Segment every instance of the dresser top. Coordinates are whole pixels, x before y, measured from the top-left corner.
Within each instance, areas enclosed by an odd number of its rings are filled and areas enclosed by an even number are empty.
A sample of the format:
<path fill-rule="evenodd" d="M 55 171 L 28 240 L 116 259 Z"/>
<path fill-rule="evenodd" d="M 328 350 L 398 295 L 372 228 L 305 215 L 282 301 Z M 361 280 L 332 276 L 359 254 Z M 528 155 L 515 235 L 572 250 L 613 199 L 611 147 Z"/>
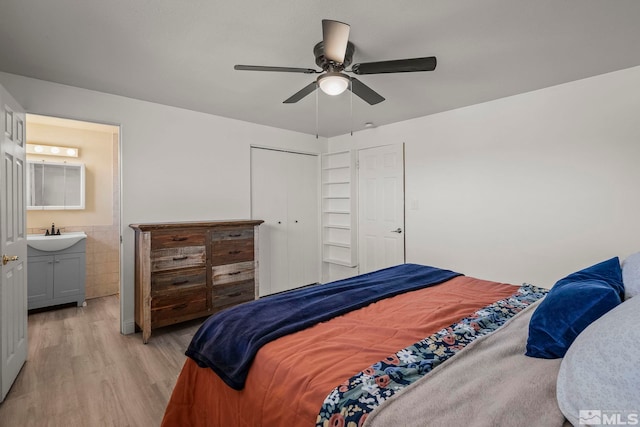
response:
<path fill-rule="evenodd" d="M 162 230 L 181 229 L 204 228 L 217 228 L 226 227 L 249 226 L 257 226 L 264 222 L 263 220 L 216 220 L 212 221 L 197 221 L 175 222 L 152 223 L 138 224 L 131 224 L 128 226 L 137 231 L 151 231 Z"/>

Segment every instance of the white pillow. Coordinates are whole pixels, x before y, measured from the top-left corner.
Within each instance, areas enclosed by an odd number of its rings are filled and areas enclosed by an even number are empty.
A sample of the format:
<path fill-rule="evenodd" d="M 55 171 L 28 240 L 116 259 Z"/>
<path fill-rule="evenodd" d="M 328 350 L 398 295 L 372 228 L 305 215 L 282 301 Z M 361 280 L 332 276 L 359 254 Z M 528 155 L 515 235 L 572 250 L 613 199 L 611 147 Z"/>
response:
<path fill-rule="evenodd" d="M 640 294 L 640 251 L 627 257 L 622 264 L 622 269 L 623 281 L 625 288 L 625 300 L 639 294 Z"/>
<path fill-rule="evenodd" d="M 561 364 L 557 380 L 557 398 L 560 409 L 567 419 L 574 425 L 584 424 L 595 425 L 608 424 L 614 416 L 621 421 L 638 422 L 640 411 L 640 328 L 638 327 L 640 319 L 640 298 L 632 298 L 619 305 L 588 326 L 576 339 L 569 348 Z M 589 423 L 585 418 L 591 418 Z"/>

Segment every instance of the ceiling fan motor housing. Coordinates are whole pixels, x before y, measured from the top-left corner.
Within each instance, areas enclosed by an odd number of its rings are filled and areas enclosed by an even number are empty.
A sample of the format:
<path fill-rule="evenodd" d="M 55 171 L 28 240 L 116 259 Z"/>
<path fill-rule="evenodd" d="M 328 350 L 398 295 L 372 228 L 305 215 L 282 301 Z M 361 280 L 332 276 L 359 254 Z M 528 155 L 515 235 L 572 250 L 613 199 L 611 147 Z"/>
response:
<path fill-rule="evenodd" d="M 316 64 L 325 71 L 333 71 L 338 72 L 343 70 L 351 64 L 352 62 L 353 55 L 355 51 L 355 47 L 352 42 L 348 42 L 345 54 L 343 63 L 335 63 L 329 60 L 325 57 L 324 46 L 324 42 L 322 41 L 315 45 L 313 50 Z"/>

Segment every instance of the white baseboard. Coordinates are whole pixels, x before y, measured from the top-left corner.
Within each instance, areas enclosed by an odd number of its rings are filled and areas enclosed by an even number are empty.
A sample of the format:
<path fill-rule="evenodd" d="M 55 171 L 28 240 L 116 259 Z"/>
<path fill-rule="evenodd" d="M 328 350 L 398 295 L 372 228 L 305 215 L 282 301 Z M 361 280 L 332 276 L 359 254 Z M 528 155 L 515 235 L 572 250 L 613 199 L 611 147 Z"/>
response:
<path fill-rule="evenodd" d="M 122 323 L 121 328 L 121 333 L 125 335 L 127 335 L 135 333 L 135 321 L 131 320 L 132 321 L 126 321 Z"/>

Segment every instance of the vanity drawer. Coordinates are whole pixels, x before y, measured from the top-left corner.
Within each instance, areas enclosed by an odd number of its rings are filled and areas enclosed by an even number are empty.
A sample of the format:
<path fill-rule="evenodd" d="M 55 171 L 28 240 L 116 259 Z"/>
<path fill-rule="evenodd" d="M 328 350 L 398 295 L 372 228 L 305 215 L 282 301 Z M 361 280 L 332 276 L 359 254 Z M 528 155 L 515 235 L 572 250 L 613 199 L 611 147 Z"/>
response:
<path fill-rule="evenodd" d="M 157 327 L 167 325 L 210 314 L 207 308 L 207 290 L 205 285 L 201 287 L 164 293 L 161 295 L 151 297 L 151 327 Z"/>
<path fill-rule="evenodd" d="M 154 250 L 168 248 L 173 248 L 191 246 L 205 246 L 205 234 L 200 230 L 177 230 L 175 231 L 161 231 L 152 233 L 151 238 L 151 249 Z"/>
<path fill-rule="evenodd" d="M 248 280 L 253 280 L 255 277 L 254 261 L 240 263 L 216 266 L 212 267 L 212 282 L 213 286 Z"/>
<path fill-rule="evenodd" d="M 206 266 L 206 255 L 205 246 L 189 246 L 187 247 L 182 247 L 159 249 L 151 251 L 151 272 L 201 266 Z"/>
<path fill-rule="evenodd" d="M 253 279 L 244 281 L 221 285 L 217 285 L 213 287 L 212 298 L 212 302 L 213 312 L 224 308 L 245 302 L 250 301 L 255 299 L 255 284 Z"/>
<path fill-rule="evenodd" d="M 195 287 L 202 286 L 206 286 L 206 267 L 199 267 L 201 268 L 189 269 L 183 270 L 185 269 L 163 272 L 156 272 L 151 275 L 151 292 L 153 296 L 168 292 L 177 291 L 181 291 Z"/>

